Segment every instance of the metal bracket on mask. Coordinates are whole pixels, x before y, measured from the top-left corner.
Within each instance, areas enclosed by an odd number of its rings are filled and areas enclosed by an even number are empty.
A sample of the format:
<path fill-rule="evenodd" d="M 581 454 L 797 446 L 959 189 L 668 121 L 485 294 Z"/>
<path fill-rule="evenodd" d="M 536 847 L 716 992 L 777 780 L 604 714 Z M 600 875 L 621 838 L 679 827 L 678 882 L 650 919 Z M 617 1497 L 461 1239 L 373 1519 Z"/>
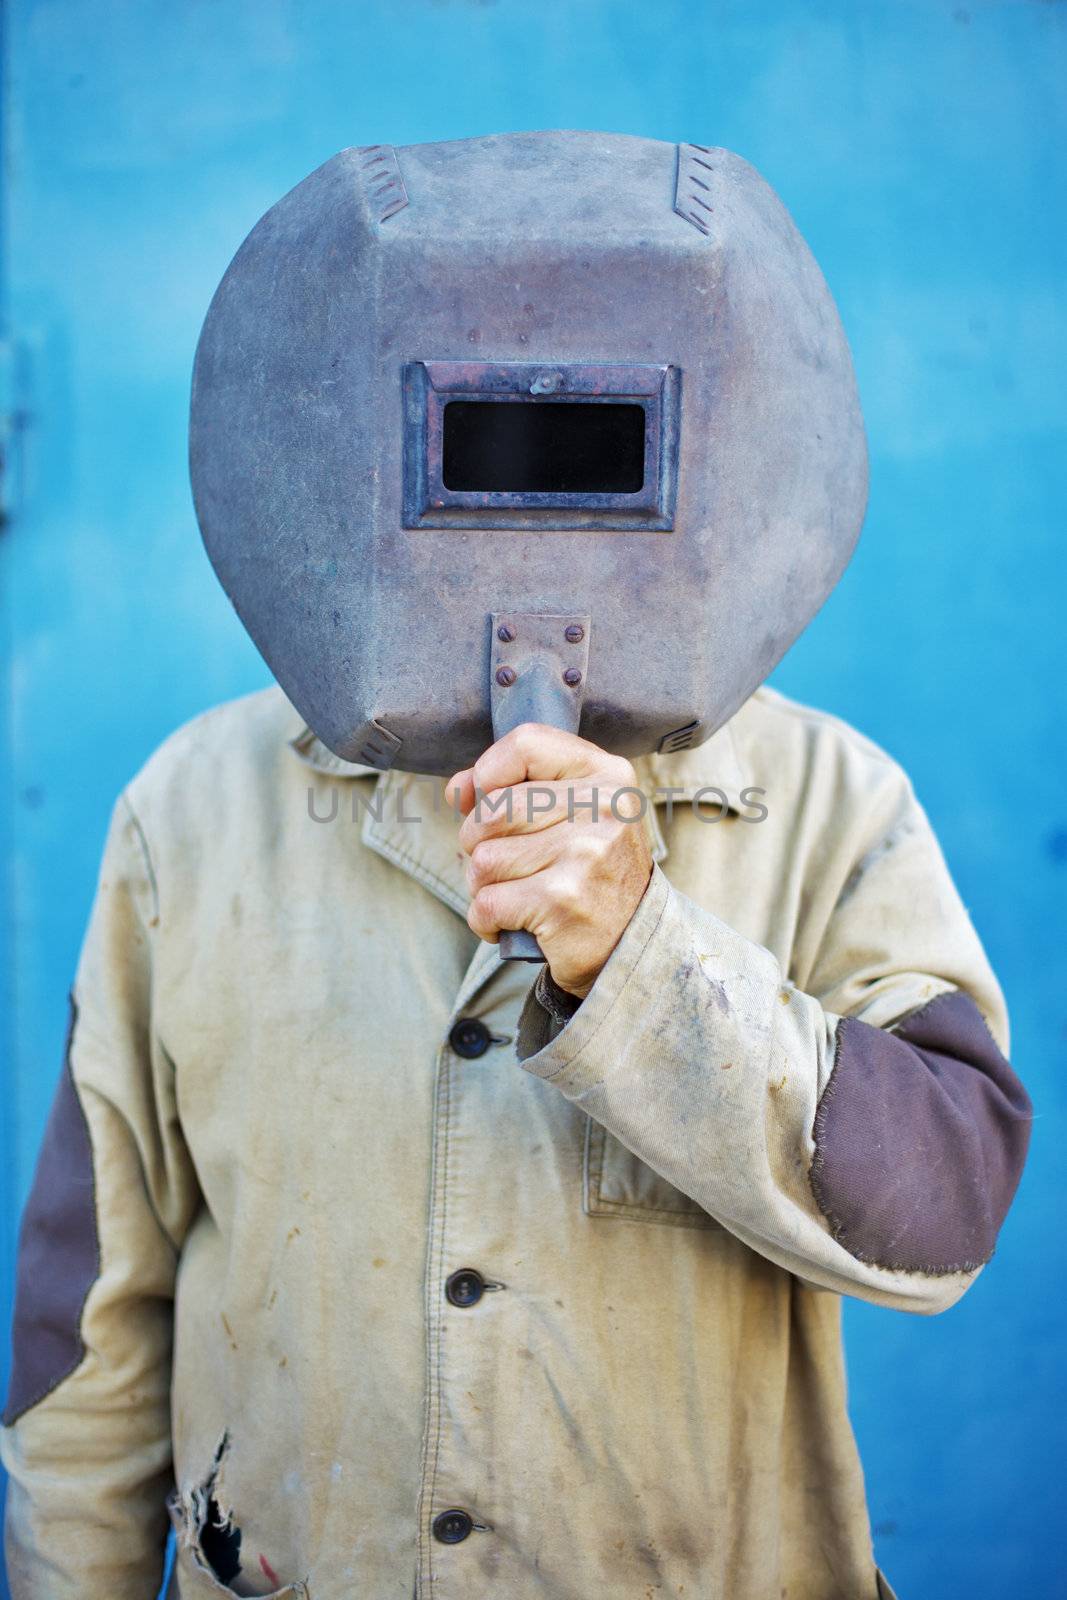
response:
<path fill-rule="evenodd" d="M 510 613 L 493 613 L 490 676 L 490 694 L 494 739 L 499 739 L 523 722 L 539 722 L 573 733 L 578 733 L 587 677 L 590 628 L 589 614 L 546 615 Z M 501 931 L 499 945 L 501 960 L 545 961 L 537 941 L 527 930 Z"/>
<path fill-rule="evenodd" d="M 356 760 L 382 771 L 388 770 L 394 763 L 402 745 L 402 740 L 374 719 L 367 726 L 365 736 L 357 754 Z"/>

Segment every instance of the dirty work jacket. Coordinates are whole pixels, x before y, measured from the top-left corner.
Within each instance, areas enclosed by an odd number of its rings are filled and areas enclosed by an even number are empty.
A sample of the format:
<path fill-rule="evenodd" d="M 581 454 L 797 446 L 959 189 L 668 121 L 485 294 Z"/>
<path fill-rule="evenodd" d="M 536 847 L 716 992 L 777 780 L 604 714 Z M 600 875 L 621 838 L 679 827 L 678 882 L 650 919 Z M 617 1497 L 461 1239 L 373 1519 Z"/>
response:
<path fill-rule="evenodd" d="M 178 1550 L 174 1595 L 309 1595 L 314 1600 L 595 1600 L 872 1600 L 878 1592 L 858 1457 L 846 1415 L 838 1296 L 926 1314 L 952 1305 L 989 1256 L 1021 1166 L 1030 1108 L 1007 1063 L 1003 1001 L 923 815 L 898 767 L 842 724 L 763 691 L 705 748 L 639 764 L 643 785 L 674 791 L 647 808 L 658 864 L 639 908 L 588 998 L 562 1030 L 529 994 L 536 968 L 504 964 L 468 931 L 456 822 L 429 780 L 345 766 L 319 745 L 276 689 L 203 715 L 161 747 L 117 804 L 74 991 L 68 1056 L 26 1218 L 4 1459 L 11 1475 L 7 1552 L 15 1600 L 150 1600 L 160 1573 L 169 1486 Z"/>

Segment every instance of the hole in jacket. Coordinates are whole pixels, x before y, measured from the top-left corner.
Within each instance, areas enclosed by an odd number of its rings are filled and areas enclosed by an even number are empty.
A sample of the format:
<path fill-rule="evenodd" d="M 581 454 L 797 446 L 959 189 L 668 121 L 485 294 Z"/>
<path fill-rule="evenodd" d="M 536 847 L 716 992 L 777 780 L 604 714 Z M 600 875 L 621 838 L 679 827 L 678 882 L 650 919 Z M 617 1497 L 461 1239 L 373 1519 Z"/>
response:
<path fill-rule="evenodd" d="M 227 1521 L 217 1501 L 212 1495 L 207 1502 L 205 1518 L 200 1531 L 200 1547 L 203 1558 L 221 1582 L 228 1584 L 239 1575 L 241 1568 L 240 1556 L 241 1532 L 239 1528 Z"/>

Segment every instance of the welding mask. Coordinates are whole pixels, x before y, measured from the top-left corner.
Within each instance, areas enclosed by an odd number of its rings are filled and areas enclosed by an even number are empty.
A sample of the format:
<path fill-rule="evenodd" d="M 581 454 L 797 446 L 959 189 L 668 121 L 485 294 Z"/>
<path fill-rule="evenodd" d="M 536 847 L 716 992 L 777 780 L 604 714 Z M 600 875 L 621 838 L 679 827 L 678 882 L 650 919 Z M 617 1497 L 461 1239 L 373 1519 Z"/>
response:
<path fill-rule="evenodd" d="M 210 558 L 239 615 L 284 691 L 325 744 L 346 760 L 442 775 L 471 764 L 499 732 L 527 718 L 557 723 L 620 755 L 676 750 L 705 741 L 765 678 L 835 586 L 858 537 L 866 502 L 866 448 L 850 353 L 826 282 L 780 200 L 747 162 L 722 149 L 589 132 L 535 132 L 408 146 L 347 148 L 315 171 L 267 212 L 238 251 L 211 304 L 197 351 L 192 399 L 191 470 L 197 515 Z"/>

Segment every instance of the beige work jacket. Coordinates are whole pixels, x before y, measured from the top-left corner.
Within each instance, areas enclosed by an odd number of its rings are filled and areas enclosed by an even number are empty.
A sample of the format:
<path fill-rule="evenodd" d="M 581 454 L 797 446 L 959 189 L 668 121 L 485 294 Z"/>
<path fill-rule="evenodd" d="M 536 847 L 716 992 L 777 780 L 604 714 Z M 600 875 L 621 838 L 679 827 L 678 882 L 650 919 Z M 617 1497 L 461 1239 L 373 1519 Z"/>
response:
<path fill-rule="evenodd" d="M 889 1592 L 875 1570 L 860 1465 L 846 1412 L 839 1295 L 905 1311 L 938 1312 L 965 1291 L 992 1247 L 984 1195 L 999 1161 L 1014 1188 L 1026 1095 L 1002 1078 L 999 1132 L 975 1131 L 965 1095 L 929 1115 L 931 1159 L 897 1180 L 891 1094 L 885 1127 L 861 1097 L 905 1069 L 946 1075 L 893 1030 L 965 998 L 997 1063 L 1007 1046 L 1004 1003 L 922 812 L 898 766 L 845 725 L 763 690 L 704 748 L 637 763 L 657 865 L 645 897 L 589 997 L 563 1028 L 530 993 L 537 968 L 507 963 L 469 932 L 457 823 L 434 780 L 355 767 L 328 753 L 274 688 L 207 712 L 164 743 L 117 802 L 74 991 L 69 1051 L 24 1228 L 13 1385 L 2 1449 L 11 1480 L 6 1546 L 15 1600 L 150 1600 L 160 1579 L 168 1497 L 178 1544 L 173 1596 L 268 1595 L 344 1600 L 867 1600 Z M 831 1081 L 843 1026 L 853 1045 L 836 1099 Z"/>

